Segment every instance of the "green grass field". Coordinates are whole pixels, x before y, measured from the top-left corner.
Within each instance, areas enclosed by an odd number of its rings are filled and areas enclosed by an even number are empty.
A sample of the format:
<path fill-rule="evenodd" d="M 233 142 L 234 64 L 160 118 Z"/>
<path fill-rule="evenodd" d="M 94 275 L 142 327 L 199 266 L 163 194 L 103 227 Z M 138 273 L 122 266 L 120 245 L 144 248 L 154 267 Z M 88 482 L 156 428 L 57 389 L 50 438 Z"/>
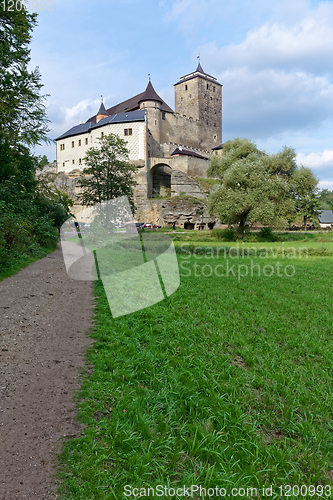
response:
<path fill-rule="evenodd" d="M 96 341 L 87 354 L 87 362 L 92 369 L 83 373 L 81 390 L 78 395 L 79 419 L 86 425 L 82 435 L 65 441 L 61 458 L 59 499 L 111 499 L 136 498 L 136 492 L 144 498 L 153 497 L 141 488 L 162 486 L 175 489 L 184 487 L 225 488 L 227 497 L 233 488 L 245 488 L 235 498 L 263 498 L 262 488 L 272 486 L 272 498 L 331 498 L 330 484 L 333 478 L 333 346 L 332 327 L 333 305 L 333 261 L 331 257 L 298 256 L 294 258 L 252 257 L 246 259 L 181 253 L 178 257 L 182 284 L 171 297 L 147 309 L 116 319 L 112 318 L 101 281 L 95 282 L 96 306 L 92 336 Z M 222 498 L 218 495 L 196 491 L 191 498 Z M 304 485 L 301 493 L 282 485 Z M 266 244 L 256 243 L 258 247 L 275 247 L 281 243 Z M 123 488 L 139 488 L 131 495 Z M 249 493 L 246 488 L 258 488 Z M 179 493 L 172 498 L 184 498 Z"/>

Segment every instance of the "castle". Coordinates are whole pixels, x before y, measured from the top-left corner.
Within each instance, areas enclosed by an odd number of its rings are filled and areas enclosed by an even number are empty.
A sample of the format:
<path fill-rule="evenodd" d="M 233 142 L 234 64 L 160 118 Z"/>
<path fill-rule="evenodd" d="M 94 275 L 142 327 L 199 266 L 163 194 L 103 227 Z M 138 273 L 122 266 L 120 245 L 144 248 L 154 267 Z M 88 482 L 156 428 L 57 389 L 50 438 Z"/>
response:
<path fill-rule="evenodd" d="M 137 167 L 135 195 L 136 202 L 146 203 L 151 199 L 163 196 L 172 197 L 185 193 L 201 198 L 205 197 L 200 188 L 193 178 L 206 176 L 210 156 L 213 150 L 220 150 L 222 142 L 222 86 L 216 78 L 205 73 L 199 63 L 195 71 L 182 77 L 175 85 L 175 112 L 171 109 L 155 91 L 150 79 L 145 91 L 108 109 L 101 103 L 98 112 L 84 123 L 75 126 L 57 138 L 57 171 L 66 173 L 84 169 L 84 157 L 88 148 L 98 144 L 97 138 L 113 133 L 126 140 L 130 162 Z"/>

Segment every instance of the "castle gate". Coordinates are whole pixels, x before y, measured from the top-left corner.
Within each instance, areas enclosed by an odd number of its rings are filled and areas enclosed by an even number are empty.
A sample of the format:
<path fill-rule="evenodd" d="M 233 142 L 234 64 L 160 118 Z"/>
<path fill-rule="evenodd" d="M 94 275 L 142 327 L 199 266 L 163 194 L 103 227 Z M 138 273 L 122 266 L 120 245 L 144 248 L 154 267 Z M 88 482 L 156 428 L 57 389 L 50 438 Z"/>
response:
<path fill-rule="evenodd" d="M 170 166 L 170 159 L 151 158 L 151 167 L 148 173 L 148 198 L 171 197 L 171 176 L 172 170 Z"/>

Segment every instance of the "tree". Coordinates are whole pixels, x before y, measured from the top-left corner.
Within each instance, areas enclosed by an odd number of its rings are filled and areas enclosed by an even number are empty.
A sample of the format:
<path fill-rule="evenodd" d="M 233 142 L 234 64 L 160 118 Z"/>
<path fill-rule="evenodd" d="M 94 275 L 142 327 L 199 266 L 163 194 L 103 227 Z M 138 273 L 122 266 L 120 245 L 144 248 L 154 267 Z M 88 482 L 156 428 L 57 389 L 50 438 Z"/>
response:
<path fill-rule="evenodd" d="M 224 144 L 223 157 L 213 157 L 208 172 L 208 177 L 216 177 L 220 179 L 220 184 L 209 194 L 209 210 L 212 215 L 218 215 L 222 221 L 226 221 L 228 224 L 239 223 L 239 233 L 243 238 L 246 221 L 255 221 L 282 227 L 287 225 L 294 211 L 294 203 L 290 195 L 290 179 L 297 168 L 294 150 L 286 147 L 280 152 L 274 155 L 269 155 L 258 149 L 254 143 L 246 139 L 237 138 Z"/>
<path fill-rule="evenodd" d="M 25 144 L 29 146 L 38 144 L 42 141 L 50 141 L 47 137 L 48 128 L 44 102 L 46 97 L 39 94 L 42 87 L 40 74 L 37 66 L 32 72 L 27 69 L 30 61 L 30 53 L 29 44 L 31 40 L 31 33 L 36 24 L 37 13 L 28 13 L 24 8 L 20 10 L 2 10 L 0 16 L 0 62 L 1 66 L 0 77 L 0 120 L 2 136 L 11 146 L 17 143 Z"/>
<path fill-rule="evenodd" d="M 332 210 L 333 208 L 333 191 L 329 191 L 328 189 L 324 189 L 319 192 L 318 197 L 319 209 L 324 210 Z"/>
<path fill-rule="evenodd" d="M 89 148 L 85 156 L 84 161 L 88 167 L 83 170 L 84 176 L 78 181 L 78 186 L 82 188 L 82 192 L 78 196 L 79 201 L 86 206 L 90 206 L 125 195 L 128 196 L 133 212 L 135 209 L 133 198 L 133 188 L 136 184 L 133 178 L 133 174 L 137 171 L 137 168 L 129 163 L 129 156 L 125 141 L 112 133 L 99 139 L 100 143 L 100 147 L 93 147 Z"/>
<path fill-rule="evenodd" d="M 318 178 L 314 174 L 311 169 L 303 166 L 302 166 L 294 172 L 292 179 L 292 186 L 296 209 L 297 214 L 302 216 L 304 228 L 306 230 L 308 219 L 316 214 L 319 207 L 319 201 L 317 193 Z"/>

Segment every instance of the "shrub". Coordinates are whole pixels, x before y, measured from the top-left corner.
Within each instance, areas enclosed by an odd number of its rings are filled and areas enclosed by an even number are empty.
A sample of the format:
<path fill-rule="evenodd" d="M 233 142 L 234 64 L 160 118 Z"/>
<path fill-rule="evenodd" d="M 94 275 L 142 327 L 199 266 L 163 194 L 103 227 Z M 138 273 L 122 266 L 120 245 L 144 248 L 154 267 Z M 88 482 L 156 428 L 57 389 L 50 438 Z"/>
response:
<path fill-rule="evenodd" d="M 258 237 L 259 235 L 259 238 L 265 241 L 270 241 L 272 242 L 278 240 L 272 231 L 272 229 L 268 227 L 262 227 L 260 231 Z"/>
<path fill-rule="evenodd" d="M 224 241 L 235 241 L 236 239 L 236 233 L 234 229 L 232 227 L 231 229 L 227 228 L 226 229 L 214 228 L 211 232 L 212 236 L 219 240 Z"/>

